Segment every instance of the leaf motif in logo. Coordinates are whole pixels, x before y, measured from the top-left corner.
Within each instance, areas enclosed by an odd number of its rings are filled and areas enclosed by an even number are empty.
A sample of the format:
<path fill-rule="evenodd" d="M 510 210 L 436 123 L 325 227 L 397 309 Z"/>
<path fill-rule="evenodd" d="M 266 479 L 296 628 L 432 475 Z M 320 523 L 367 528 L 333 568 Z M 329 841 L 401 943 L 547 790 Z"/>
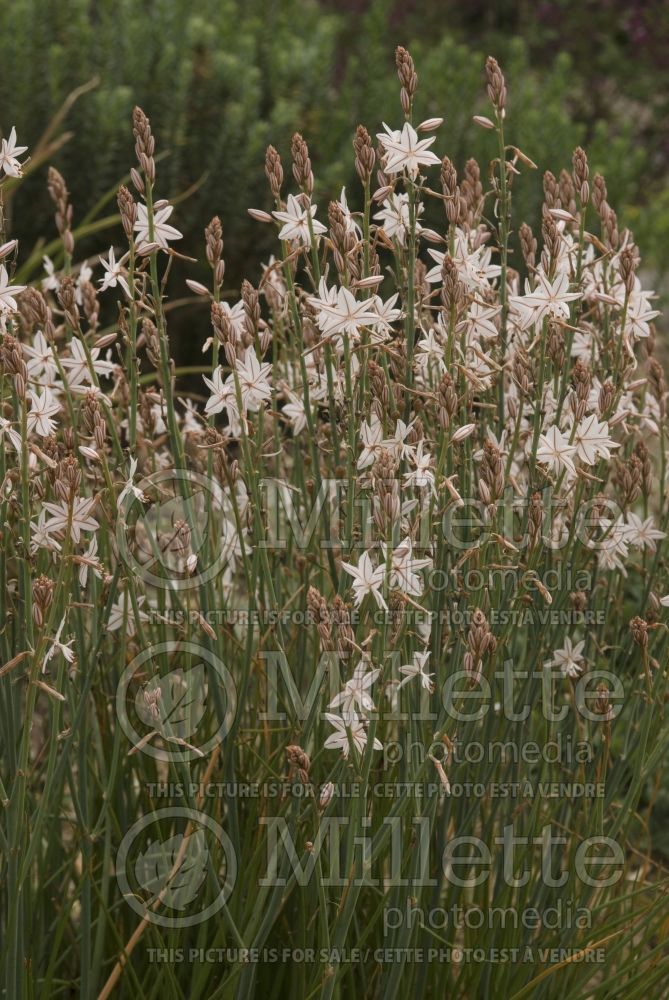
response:
<path fill-rule="evenodd" d="M 198 663 L 185 672 L 181 667 L 176 669 L 161 677 L 154 678 L 135 696 L 135 706 L 139 717 L 148 726 L 159 731 L 163 737 L 187 740 L 194 733 L 206 710 L 206 676 L 204 663 Z M 156 701 L 155 694 L 158 688 L 160 693 Z"/>
<path fill-rule="evenodd" d="M 158 841 L 150 842 L 145 851 L 139 855 L 135 863 L 135 877 L 138 883 L 151 897 L 147 902 L 147 906 L 151 906 L 159 896 L 164 905 L 173 909 L 183 910 L 195 899 L 206 877 L 209 854 L 206 844 L 204 830 L 198 830 L 189 836 L 184 847 L 184 834 L 176 834 L 164 842 Z"/>

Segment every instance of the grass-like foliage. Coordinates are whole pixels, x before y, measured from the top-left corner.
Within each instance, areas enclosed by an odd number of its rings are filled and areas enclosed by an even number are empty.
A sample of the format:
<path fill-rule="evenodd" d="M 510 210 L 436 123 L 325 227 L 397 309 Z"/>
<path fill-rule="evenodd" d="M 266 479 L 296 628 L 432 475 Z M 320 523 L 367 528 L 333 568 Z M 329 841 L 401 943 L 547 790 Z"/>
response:
<path fill-rule="evenodd" d="M 126 242 L 87 259 L 78 256 L 76 211 L 62 175 L 48 171 L 59 244 L 46 277 L 33 282 L 16 240 L 4 231 L 0 251 L 0 962 L 0 996 L 15 998 L 439 997 L 596 998 L 662 996 L 669 987 L 666 865 L 655 837 L 667 747 L 667 390 L 655 347 L 653 293 L 642 289 L 638 248 L 608 202 L 605 182 L 577 147 L 570 172 L 545 173 L 541 234 L 515 217 L 514 198 L 536 164 L 508 139 L 506 79 L 494 58 L 485 63 L 488 108 L 474 120 L 488 144 L 488 162 L 455 172 L 441 118 L 413 120 L 418 76 L 408 51 L 395 53 L 401 90 L 397 114 L 373 139 L 362 125 L 355 131 L 352 160 L 359 183 L 327 206 L 315 204 L 311 155 L 301 134 L 291 140 L 292 177 L 271 145 L 264 164 L 274 210 L 249 209 L 254 224 L 278 239 L 257 288 L 246 280 L 236 303 L 224 296 L 224 229 L 216 216 L 205 227 L 203 253 L 209 279 L 176 249 L 193 206 L 162 201 L 161 160 L 148 117 L 137 107 L 132 119 L 136 158 L 117 204 Z M 183 372 L 171 362 L 168 281 L 174 262 L 199 276 L 187 284 L 211 309 L 211 333 L 200 365 Z M 28 173 L 30 153 L 12 131 L 0 149 L 0 199 L 6 208 Z"/>

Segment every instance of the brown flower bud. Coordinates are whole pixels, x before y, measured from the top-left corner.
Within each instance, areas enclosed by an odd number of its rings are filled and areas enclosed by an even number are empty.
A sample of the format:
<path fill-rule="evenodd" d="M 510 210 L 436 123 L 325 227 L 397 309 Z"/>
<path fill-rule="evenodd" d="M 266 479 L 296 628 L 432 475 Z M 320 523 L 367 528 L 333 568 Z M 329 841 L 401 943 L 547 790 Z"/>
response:
<path fill-rule="evenodd" d="M 278 201 L 281 197 L 281 189 L 284 177 L 280 155 L 272 145 L 269 145 L 266 150 L 265 163 L 265 172 L 273 197 Z"/>
<path fill-rule="evenodd" d="M 363 184 L 367 184 L 370 180 L 374 167 L 376 158 L 371 139 L 368 132 L 364 126 L 358 125 L 353 141 L 353 145 L 355 153 L 355 168 Z"/>
<path fill-rule="evenodd" d="M 395 52 L 397 73 L 401 86 L 400 98 L 402 107 L 405 114 L 409 114 L 417 88 L 418 80 L 414 65 L 413 59 L 407 50 L 401 46 L 398 46 Z"/>
<path fill-rule="evenodd" d="M 150 121 L 142 109 L 136 106 L 133 111 L 133 132 L 135 140 L 135 152 L 140 167 L 152 187 L 155 181 L 155 162 L 154 158 L 155 148 L 155 141 L 151 130 Z"/>
<path fill-rule="evenodd" d="M 313 194 L 314 180 L 307 144 L 300 133 L 294 133 L 291 145 L 291 152 L 293 163 L 293 175 L 297 184 L 309 198 Z"/>
<path fill-rule="evenodd" d="M 504 115 L 506 103 L 507 93 L 505 79 L 497 60 L 493 57 L 489 56 L 486 61 L 485 72 L 486 70 L 487 88 L 488 96 L 496 111 L 502 116 Z"/>

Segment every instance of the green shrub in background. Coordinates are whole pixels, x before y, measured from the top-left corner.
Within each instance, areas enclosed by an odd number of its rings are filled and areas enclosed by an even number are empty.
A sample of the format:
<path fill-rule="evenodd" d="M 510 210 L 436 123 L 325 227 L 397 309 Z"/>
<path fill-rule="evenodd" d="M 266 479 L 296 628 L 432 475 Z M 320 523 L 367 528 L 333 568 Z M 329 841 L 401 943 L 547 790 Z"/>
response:
<path fill-rule="evenodd" d="M 509 138 L 535 161 L 540 169 L 515 187 L 516 215 L 538 228 L 542 171 L 547 164 L 568 166 L 577 143 L 587 147 L 592 169 L 606 174 L 610 201 L 655 254 L 653 265 L 663 267 L 662 243 L 669 226 L 669 189 L 657 196 L 652 214 L 644 207 L 642 188 L 652 150 L 638 140 L 638 105 L 612 102 L 605 117 L 593 119 L 588 112 L 586 84 L 574 71 L 567 38 L 558 55 L 535 66 L 531 57 L 538 44 L 526 19 L 527 39 L 500 35 L 500 24 L 481 21 L 478 38 L 461 14 L 451 18 L 449 2 L 421 23 L 415 15 L 394 23 L 389 16 L 395 5 L 387 0 L 370 0 L 360 13 L 306 0 L 144 0 L 14 0 L 0 7 L 0 84 L 4 99 L 0 125 L 5 135 L 15 123 L 21 140 L 31 147 L 71 90 L 96 76 L 100 83 L 75 104 L 66 120 L 75 137 L 59 151 L 53 162 L 66 178 L 79 219 L 122 179 L 129 156 L 128 124 L 133 105 L 139 103 L 150 116 L 160 149 L 170 151 L 161 168 L 161 195 L 172 198 L 194 187 L 186 205 L 177 206 L 174 219 L 185 236 L 184 253 L 200 247 L 203 226 L 215 212 L 223 219 L 230 288 L 238 287 L 242 274 L 257 275 L 257 262 L 271 246 L 271 234 L 247 217 L 246 206 L 269 207 L 270 198 L 260 169 L 266 145 L 271 141 L 288 160 L 290 137 L 298 127 L 310 145 L 319 202 L 330 200 L 346 183 L 355 206 L 357 186 L 352 164 L 351 137 L 359 121 L 371 126 L 380 113 L 395 125 L 399 119 L 392 52 L 397 41 L 409 42 L 423 73 L 431 79 L 430 95 L 417 109 L 419 115 L 445 117 L 443 146 L 460 169 L 466 154 L 479 158 L 484 175 L 490 154 L 489 136 L 472 122 L 471 108 L 482 107 L 481 84 L 487 41 L 493 36 L 513 95 Z M 46 194 L 45 165 L 26 180 L 15 196 L 24 252 L 35 243 L 53 209 Z M 450 28 L 468 39 L 460 42 Z"/>

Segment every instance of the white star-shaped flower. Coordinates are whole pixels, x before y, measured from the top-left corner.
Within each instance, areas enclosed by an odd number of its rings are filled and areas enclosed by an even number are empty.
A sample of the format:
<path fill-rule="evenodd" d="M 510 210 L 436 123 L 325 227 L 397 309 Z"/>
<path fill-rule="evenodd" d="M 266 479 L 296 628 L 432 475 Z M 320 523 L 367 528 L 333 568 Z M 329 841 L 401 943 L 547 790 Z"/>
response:
<path fill-rule="evenodd" d="M 430 655 L 430 651 L 416 652 L 413 655 L 413 663 L 400 666 L 399 671 L 404 676 L 404 680 L 400 684 L 400 688 L 411 682 L 415 678 L 420 678 L 422 688 L 432 693 L 434 692 L 433 673 L 426 673 L 425 668 Z"/>
<path fill-rule="evenodd" d="M 384 171 L 389 174 L 401 173 L 405 169 L 413 179 L 417 176 L 420 166 L 427 166 L 441 163 L 440 159 L 433 153 L 429 151 L 429 147 L 434 143 L 436 136 L 420 139 L 414 128 L 406 121 L 401 131 L 392 130 L 383 122 L 386 133 L 380 133 L 376 135 L 384 149 L 383 166 Z"/>
<path fill-rule="evenodd" d="M 368 553 L 364 552 L 361 556 L 357 567 L 342 560 L 341 567 L 353 577 L 353 587 L 355 604 L 358 608 L 367 594 L 372 594 L 378 607 L 389 610 L 381 592 L 385 576 L 385 566 L 381 565 L 375 568 Z"/>
<path fill-rule="evenodd" d="M 557 473 L 564 470 L 571 475 L 575 475 L 576 471 L 573 460 L 576 450 L 575 446 L 569 443 L 557 426 L 553 424 L 545 434 L 540 434 L 536 456 L 538 461 Z"/>
<path fill-rule="evenodd" d="M 317 236 L 327 232 L 326 227 L 315 219 L 317 205 L 310 205 L 308 209 L 294 195 L 290 194 L 287 200 L 286 209 L 273 211 L 273 216 L 279 221 L 284 223 L 279 233 L 279 239 L 298 243 L 308 248 L 311 248 L 311 233 Z"/>
<path fill-rule="evenodd" d="M 581 641 L 573 645 L 571 639 L 566 637 L 562 648 L 554 651 L 552 660 L 550 661 L 551 665 L 558 667 L 565 677 L 576 678 L 582 673 L 583 668 L 581 665 L 584 660 L 582 653 L 585 645 L 585 641 Z"/>
<path fill-rule="evenodd" d="M 28 146 L 17 146 L 17 139 L 16 128 L 12 127 L 10 134 L 9 139 L 3 138 L 0 147 L 0 171 L 4 171 L 5 175 L 17 178 L 22 176 L 22 165 L 17 158 L 27 151 Z"/>
<path fill-rule="evenodd" d="M 182 233 L 167 223 L 173 211 L 173 205 L 159 203 L 154 209 L 153 230 L 153 239 L 150 241 L 149 228 L 149 219 L 147 206 L 140 202 L 137 206 L 137 218 L 134 225 L 134 230 L 137 234 L 136 243 L 139 251 L 151 243 L 156 244 L 164 250 L 168 250 L 168 241 L 173 241 L 182 238 Z"/>
<path fill-rule="evenodd" d="M 346 720 L 330 713 L 325 713 L 325 719 L 333 726 L 335 731 L 326 738 L 324 745 L 326 749 L 340 749 L 343 757 L 348 758 L 350 749 L 349 734 L 352 744 L 361 755 L 364 751 L 368 740 L 366 729 L 361 721 L 356 718 Z M 381 742 L 375 738 L 372 747 L 377 750 L 383 749 Z"/>

